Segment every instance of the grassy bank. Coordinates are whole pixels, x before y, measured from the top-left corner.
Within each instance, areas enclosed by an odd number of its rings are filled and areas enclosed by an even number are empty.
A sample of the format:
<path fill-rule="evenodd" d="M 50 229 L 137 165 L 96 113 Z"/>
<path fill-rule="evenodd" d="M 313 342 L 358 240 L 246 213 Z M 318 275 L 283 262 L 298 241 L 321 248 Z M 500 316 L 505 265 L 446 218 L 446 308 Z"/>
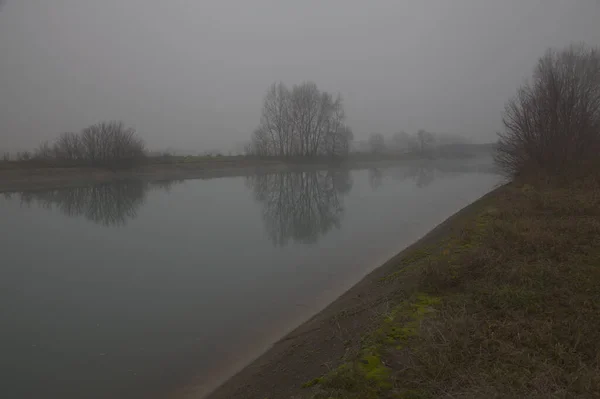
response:
<path fill-rule="evenodd" d="M 511 183 L 496 190 L 450 218 L 421 240 L 380 267 L 323 311 L 276 344 L 272 349 L 217 390 L 210 398 L 305 398 L 315 399 L 344 398 L 465 398 L 498 397 L 598 397 L 600 393 L 600 222 L 600 175 L 551 182 Z"/>
<path fill-rule="evenodd" d="M 600 386 L 600 177 L 592 176 L 566 183 L 510 184 L 479 203 L 475 212 L 443 239 L 431 246 L 418 248 L 406 254 L 393 271 L 379 281 L 382 286 L 393 287 L 387 308 L 375 324 L 360 326 L 365 329 L 358 342 L 347 342 L 348 350 L 340 364 L 329 372 L 305 383 L 303 397 L 332 398 L 532 397 L 599 397 Z"/>

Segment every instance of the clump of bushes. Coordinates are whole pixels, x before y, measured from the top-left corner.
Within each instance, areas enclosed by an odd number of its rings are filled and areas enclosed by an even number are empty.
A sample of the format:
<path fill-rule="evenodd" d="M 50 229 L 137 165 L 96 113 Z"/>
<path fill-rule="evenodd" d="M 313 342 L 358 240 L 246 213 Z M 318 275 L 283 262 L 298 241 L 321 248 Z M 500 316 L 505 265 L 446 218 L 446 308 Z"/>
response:
<path fill-rule="evenodd" d="M 503 120 L 505 130 L 500 135 L 497 150 L 496 161 L 503 171 L 512 177 L 534 172 L 553 175 L 579 164 L 597 160 L 600 153 L 600 50 L 582 45 L 574 45 L 559 51 L 550 48 L 538 62 L 531 80 L 522 86 L 515 97 L 506 104 Z"/>
<path fill-rule="evenodd" d="M 42 144 L 28 159 L 44 163 L 51 163 L 67 165 L 80 165 L 118 168 L 132 166 L 145 159 L 145 143 L 136 133 L 134 129 L 128 128 L 121 122 L 112 121 L 95 124 L 83 130 L 79 133 L 64 133 L 51 145 L 47 143 Z"/>

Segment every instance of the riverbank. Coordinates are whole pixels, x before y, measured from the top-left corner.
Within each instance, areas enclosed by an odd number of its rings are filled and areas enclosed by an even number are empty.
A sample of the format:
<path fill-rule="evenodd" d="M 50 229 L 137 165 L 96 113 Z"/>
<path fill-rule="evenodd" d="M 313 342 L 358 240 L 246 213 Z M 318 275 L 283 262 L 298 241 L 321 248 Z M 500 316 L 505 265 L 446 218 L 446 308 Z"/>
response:
<path fill-rule="evenodd" d="M 209 398 L 357 398 L 506 397 L 593 397 L 600 394 L 600 284 L 600 177 L 584 176 L 559 182 L 512 183 L 495 190 L 451 217 L 420 240 L 381 266 L 320 313 L 275 344 L 270 350 L 215 391 Z M 189 389 L 184 396 L 194 398 L 194 389 Z"/>
<path fill-rule="evenodd" d="M 357 157 L 341 162 L 328 162 L 324 160 L 304 161 L 287 161 L 276 159 L 262 159 L 243 157 L 180 157 L 174 162 L 153 162 L 127 169 L 111 170 L 104 168 L 80 167 L 38 167 L 35 163 L 24 166 L 18 163 L 0 165 L 0 192 L 43 190 L 78 187 L 126 179 L 135 179 L 147 181 L 160 181 L 194 179 L 204 179 L 224 177 L 246 176 L 255 174 L 340 167 L 351 169 L 380 168 L 401 164 L 425 162 L 436 162 L 436 160 L 421 159 L 413 157 L 390 158 Z M 466 162 L 461 159 L 449 160 L 460 165 Z M 493 172 L 489 166 L 483 169 Z"/>
<path fill-rule="evenodd" d="M 147 181 L 158 181 L 241 176 L 286 168 L 286 165 L 276 161 L 264 161 L 254 160 L 246 161 L 225 159 L 213 161 L 194 162 L 154 163 L 134 167 L 129 169 L 111 170 L 105 168 L 83 167 L 30 167 L 0 168 L 0 192 L 43 190 L 79 187 L 95 184 L 107 183 L 113 181 L 127 179 L 135 179 Z"/>

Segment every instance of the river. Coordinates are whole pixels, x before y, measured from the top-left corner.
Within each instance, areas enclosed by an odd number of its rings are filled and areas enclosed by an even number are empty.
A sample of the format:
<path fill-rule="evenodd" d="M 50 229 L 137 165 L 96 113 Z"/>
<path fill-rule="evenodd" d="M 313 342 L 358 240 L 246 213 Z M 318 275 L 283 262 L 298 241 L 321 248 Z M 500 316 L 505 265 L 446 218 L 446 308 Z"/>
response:
<path fill-rule="evenodd" d="M 125 181 L 74 189 L 0 194 L 0 318 L 0 394 L 7 398 L 168 398 L 185 386 L 195 383 L 197 392 L 209 391 L 299 323 L 314 314 L 391 255 L 410 244 L 446 218 L 493 188 L 501 179 L 486 169 L 454 163 L 447 165 L 414 163 L 385 169 L 303 171 L 217 179 L 162 182 Z"/>

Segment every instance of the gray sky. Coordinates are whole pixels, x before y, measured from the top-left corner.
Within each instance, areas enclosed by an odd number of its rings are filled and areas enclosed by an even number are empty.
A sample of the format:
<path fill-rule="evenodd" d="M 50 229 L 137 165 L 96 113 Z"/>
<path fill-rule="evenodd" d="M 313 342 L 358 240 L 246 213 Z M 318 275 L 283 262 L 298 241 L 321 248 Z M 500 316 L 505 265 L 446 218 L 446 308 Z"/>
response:
<path fill-rule="evenodd" d="M 500 127 L 502 108 L 548 46 L 564 46 L 575 40 L 600 45 L 600 0 L 373 0 L 238 0 L 7 0 L 0 12 L 0 149 L 22 149 L 36 146 L 41 140 L 51 140 L 63 131 L 76 131 L 97 121 L 117 119 L 137 128 L 151 148 L 202 149 L 227 149 L 247 139 L 259 120 L 262 99 L 270 83 L 280 80 L 290 85 L 305 80 L 315 81 L 321 89 L 343 94 L 349 123 L 358 137 L 373 132 L 390 133 L 402 129 L 412 133 L 421 127 L 429 131 L 463 133 L 480 141 L 492 140 Z"/>

